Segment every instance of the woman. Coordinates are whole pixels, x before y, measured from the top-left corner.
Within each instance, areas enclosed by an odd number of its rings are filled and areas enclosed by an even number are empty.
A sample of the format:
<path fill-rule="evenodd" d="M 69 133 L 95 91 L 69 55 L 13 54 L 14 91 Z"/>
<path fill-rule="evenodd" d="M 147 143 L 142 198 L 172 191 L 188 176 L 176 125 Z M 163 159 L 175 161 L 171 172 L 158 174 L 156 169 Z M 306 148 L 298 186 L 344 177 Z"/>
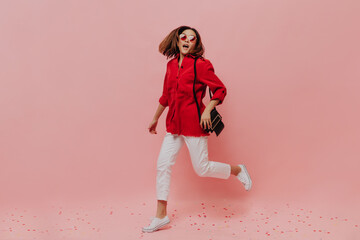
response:
<path fill-rule="evenodd" d="M 167 64 L 167 70 L 165 76 L 162 95 L 159 99 L 159 105 L 148 129 L 151 134 L 157 134 L 156 129 L 159 118 L 168 105 L 169 109 L 166 119 L 166 134 L 163 141 L 157 163 L 156 194 L 157 192 L 157 211 L 149 226 L 142 228 L 143 232 L 153 232 L 164 226 L 170 222 L 166 210 L 169 191 L 171 172 L 171 166 L 175 164 L 176 157 L 184 142 L 188 147 L 193 167 L 195 171 L 199 176 L 206 177 L 212 177 L 224 179 L 228 179 L 231 174 L 237 177 L 248 191 L 250 190 L 252 183 L 251 179 L 244 165 L 233 166 L 228 164 L 208 160 L 208 151 L 207 142 L 209 133 L 204 130 L 211 127 L 210 111 L 217 105 L 222 103 L 226 94 L 226 88 L 219 78 L 215 75 L 213 66 L 210 61 L 202 56 L 204 53 L 204 47 L 201 41 L 201 37 L 196 29 L 186 26 L 182 26 L 173 30 L 159 45 L 159 51 L 168 58 L 173 57 Z M 193 92 L 194 70 L 194 63 L 195 57 L 198 57 L 196 64 L 197 76 L 195 88 L 196 96 L 200 104 L 201 116 L 200 125 L 197 107 L 194 98 Z M 212 99 L 206 107 L 202 102 L 205 95 L 207 85 L 213 93 Z"/>

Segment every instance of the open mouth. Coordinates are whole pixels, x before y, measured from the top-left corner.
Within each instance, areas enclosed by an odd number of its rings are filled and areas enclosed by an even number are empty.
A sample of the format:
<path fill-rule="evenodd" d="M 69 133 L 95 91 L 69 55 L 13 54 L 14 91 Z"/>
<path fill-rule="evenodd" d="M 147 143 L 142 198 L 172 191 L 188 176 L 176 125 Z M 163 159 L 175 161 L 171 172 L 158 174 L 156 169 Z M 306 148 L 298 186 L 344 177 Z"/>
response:
<path fill-rule="evenodd" d="M 189 49 L 189 45 L 185 44 L 183 46 L 184 49 Z"/>

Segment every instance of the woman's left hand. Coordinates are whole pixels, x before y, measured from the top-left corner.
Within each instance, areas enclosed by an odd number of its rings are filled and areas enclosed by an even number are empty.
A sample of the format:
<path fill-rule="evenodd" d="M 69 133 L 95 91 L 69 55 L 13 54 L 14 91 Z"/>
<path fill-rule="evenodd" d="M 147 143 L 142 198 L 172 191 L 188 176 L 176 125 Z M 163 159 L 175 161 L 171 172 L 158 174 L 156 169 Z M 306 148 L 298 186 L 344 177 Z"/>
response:
<path fill-rule="evenodd" d="M 205 109 L 201 116 L 201 119 L 200 124 L 203 129 L 210 129 L 212 125 L 211 124 L 211 120 L 210 111 L 209 111 Z"/>

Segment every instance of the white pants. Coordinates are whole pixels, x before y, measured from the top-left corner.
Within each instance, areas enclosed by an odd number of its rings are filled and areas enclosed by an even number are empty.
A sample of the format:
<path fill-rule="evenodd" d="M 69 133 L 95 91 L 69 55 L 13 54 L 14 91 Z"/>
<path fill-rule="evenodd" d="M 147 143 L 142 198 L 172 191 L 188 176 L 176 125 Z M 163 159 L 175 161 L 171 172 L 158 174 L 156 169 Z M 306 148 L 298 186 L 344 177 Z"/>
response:
<path fill-rule="evenodd" d="M 167 201 L 169 192 L 171 173 L 171 166 L 175 164 L 176 158 L 179 151 L 185 142 L 188 148 L 194 170 L 200 177 L 212 177 L 226 179 L 230 177 L 231 171 L 231 166 L 228 164 L 212 161 L 208 161 L 208 144 L 207 146 L 208 136 L 194 137 L 190 137 L 176 134 L 166 133 L 162 144 L 157 163 L 157 172 L 156 185 L 157 199 Z"/>

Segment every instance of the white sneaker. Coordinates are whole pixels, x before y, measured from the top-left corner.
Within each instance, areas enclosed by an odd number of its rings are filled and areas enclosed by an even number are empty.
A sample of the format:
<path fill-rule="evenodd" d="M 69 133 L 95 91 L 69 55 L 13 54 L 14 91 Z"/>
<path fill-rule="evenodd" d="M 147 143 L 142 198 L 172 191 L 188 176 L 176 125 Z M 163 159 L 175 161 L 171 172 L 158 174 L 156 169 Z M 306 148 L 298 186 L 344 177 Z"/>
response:
<path fill-rule="evenodd" d="M 142 231 L 145 232 L 153 232 L 166 225 L 169 223 L 170 223 L 170 218 L 169 220 L 168 216 L 166 216 L 162 219 L 154 217 L 151 222 L 149 226 L 145 227 L 142 228 Z"/>
<path fill-rule="evenodd" d="M 239 165 L 237 165 L 241 168 L 241 172 L 237 175 L 237 177 L 244 186 L 245 188 L 245 190 L 249 191 L 251 189 L 252 183 L 250 176 L 247 170 L 246 169 L 245 165 L 241 164 Z"/>

